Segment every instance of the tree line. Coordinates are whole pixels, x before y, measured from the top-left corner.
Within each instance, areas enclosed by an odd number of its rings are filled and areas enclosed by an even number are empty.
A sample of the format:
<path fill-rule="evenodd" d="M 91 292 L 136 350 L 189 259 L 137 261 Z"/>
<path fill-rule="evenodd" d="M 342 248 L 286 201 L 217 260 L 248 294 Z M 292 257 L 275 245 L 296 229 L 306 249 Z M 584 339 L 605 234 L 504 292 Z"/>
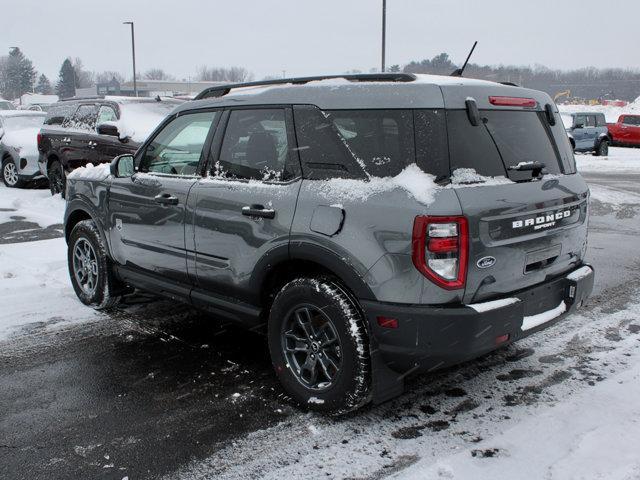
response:
<path fill-rule="evenodd" d="M 544 66 L 538 65 L 532 67 L 479 65 L 471 63 L 465 69 L 464 76 L 474 78 L 502 82 L 510 82 L 529 88 L 545 91 L 553 97 L 561 92 L 571 91 L 567 96 L 583 99 L 618 99 L 632 101 L 640 96 L 640 70 L 613 68 L 601 69 L 592 67 L 570 70 L 551 69 Z M 398 65 L 393 65 L 389 71 L 403 71 L 409 73 L 422 73 L 442 75 L 449 75 L 459 66 L 452 62 L 447 53 L 442 53 L 430 59 L 410 62 L 402 68 Z"/>
<path fill-rule="evenodd" d="M 69 98 L 76 95 L 76 90 L 114 81 L 121 84 L 126 81 L 125 77 L 117 71 L 94 72 L 86 70 L 81 59 L 68 57 L 62 62 L 56 82 L 52 83 L 46 75 L 37 72 L 31 60 L 27 58 L 19 48 L 11 48 L 8 55 L 0 57 L 0 96 L 5 99 L 14 100 L 26 93 L 55 94 L 62 98 Z M 213 81 L 236 82 L 248 81 L 253 78 L 253 74 L 243 67 L 211 67 L 203 66 L 197 68 L 195 77 L 187 79 L 193 81 Z M 136 76 L 138 80 L 163 80 L 170 81 L 178 79 L 160 68 L 152 68 Z"/>

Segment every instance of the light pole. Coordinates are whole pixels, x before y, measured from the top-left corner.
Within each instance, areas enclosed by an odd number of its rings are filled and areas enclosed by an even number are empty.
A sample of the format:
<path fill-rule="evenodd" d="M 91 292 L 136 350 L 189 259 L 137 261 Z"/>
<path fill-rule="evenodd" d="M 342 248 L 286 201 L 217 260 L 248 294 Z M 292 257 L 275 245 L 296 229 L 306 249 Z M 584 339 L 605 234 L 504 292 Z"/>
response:
<path fill-rule="evenodd" d="M 134 93 L 135 97 L 138 97 L 137 85 L 136 72 L 135 47 L 134 23 L 134 22 L 130 21 L 126 21 L 128 22 L 123 22 L 123 24 L 132 26 L 131 27 L 132 52 L 133 66 L 133 75 Z"/>
<path fill-rule="evenodd" d="M 385 63 L 386 41 L 386 0 L 382 0 L 382 49 L 381 70 L 384 74 L 385 70 Z"/>

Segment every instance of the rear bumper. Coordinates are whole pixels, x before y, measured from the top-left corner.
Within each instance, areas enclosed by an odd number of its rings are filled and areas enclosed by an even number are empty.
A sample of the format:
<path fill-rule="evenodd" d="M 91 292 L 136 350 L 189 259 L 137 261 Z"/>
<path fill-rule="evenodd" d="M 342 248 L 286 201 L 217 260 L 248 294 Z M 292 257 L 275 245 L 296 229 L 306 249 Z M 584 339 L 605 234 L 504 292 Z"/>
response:
<path fill-rule="evenodd" d="M 594 271 L 590 265 L 583 265 L 575 270 L 531 288 L 516 292 L 508 297 L 478 304 L 463 306 L 432 306 L 404 305 L 365 301 L 361 302 L 371 327 L 372 337 L 372 348 L 376 350 L 384 364 L 395 372 L 402 374 L 423 370 L 433 370 L 466 361 L 518 340 L 554 324 L 568 314 L 576 310 L 593 291 Z M 396 319 L 399 327 L 393 329 L 379 326 L 377 320 L 379 316 Z"/>

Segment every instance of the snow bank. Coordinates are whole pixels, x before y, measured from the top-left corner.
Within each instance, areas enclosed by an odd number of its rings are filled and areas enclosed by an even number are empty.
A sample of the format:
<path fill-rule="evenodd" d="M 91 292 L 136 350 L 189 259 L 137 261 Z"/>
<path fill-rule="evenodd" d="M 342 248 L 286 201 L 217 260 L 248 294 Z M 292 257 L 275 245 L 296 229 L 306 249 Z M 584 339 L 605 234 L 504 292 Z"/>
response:
<path fill-rule="evenodd" d="M 81 304 L 71 286 L 68 272 L 66 254 L 67 247 L 64 237 L 59 239 L 0 245 L 0 297 L 3 301 L 0 313 L 0 341 L 26 328 L 34 328 L 48 330 L 83 321 L 99 320 L 99 314 L 92 309 Z"/>
<path fill-rule="evenodd" d="M 582 112 L 605 113 L 606 121 L 610 123 L 615 123 L 621 114 L 640 114 L 640 99 L 638 99 L 624 107 L 619 107 L 608 105 L 558 105 L 558 109 L 561 114 L 566 113 L 580 113 Z"/>
<path fill-rule="evenodd" d="M 433 462 L 432 458 L 426 458 L 390 478 L 397 480 L 467 479 L 515 480 L 544 479 L 552 480 L 581 479 L 636 479 L 640 477 L 640 457 L 637 452 L 640 441 L 640 402 L 629 400 L 640 398 L 640 364 L 635 364 L 628 370 L 599 383 L 587 390 L 566 398 L 556 406 L 532 415 L 501 434 L 467 448 L 460 449 Z M 485 457 L 480 452 L 493 450 L 495 456 Z"/>
<path fill-rule="evenodd" d="M 42 227 L 46 227 L 57 224 L 62 224 L 65 206 L 64 200 L 58 195 L 52 196 L 48 189 L 35 190 L 19 189 L 11 189 L 1 186 L 0 189 L 0 223 L 10 222 L 13 217 L 21 217 L 26 221 L 34 222 Z"/>
<path fill-rule="evenodd" d="M 110 164 L 106 163 L 104 164 L 100 164 L 96 166 L 92 164 L 88 164 L 84 167 L 80 167 L 72 171 L 67 177 L 69 179 L 80 180 L 78 179 L 87 180 L 95 180 L 100 181 L 104 180 L 109 177 L 110 173 Z"/>
<path fill-rule="evenodd" d="M 627 172 L 640 173 L 640 149 L 613 147 L 609 148 L 609 157 L 597 157 L 585 154 L 585 155 L 575 154 L 577 168 L 580 173 L 614 173 Z"/>

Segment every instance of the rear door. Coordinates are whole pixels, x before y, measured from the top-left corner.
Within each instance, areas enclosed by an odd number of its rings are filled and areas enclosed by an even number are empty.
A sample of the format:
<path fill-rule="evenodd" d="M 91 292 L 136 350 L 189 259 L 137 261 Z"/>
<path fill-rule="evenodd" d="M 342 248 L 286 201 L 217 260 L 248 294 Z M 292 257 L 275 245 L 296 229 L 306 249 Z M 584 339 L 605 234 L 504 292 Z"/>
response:
<path fill-rule="evenodd" d="M 79 104 L 75 112 L 64 126 L 66 131 L 62 141 L 66 146 L 66 156 L 67 168 L 71 170 L 96 161 L 96 157 L 97 135 L 95 131 L 98 109 L 96 104 L 92 103 Z"/>
<path fill-rule="evenodd" d="M 599 135 L 599 130 L 597 126 L 597 120 L 596 115 L 586 115 L 586 138 L 587 142 L 585 147 L 590 150 L 594 149 Z"/>
<path fill-rule="evenodd" d="M 586 222 L 588 189 L 581 177 L 575 174 L 575 165 L 570 145 L 558 114 L 556 126 L 549 125 L 543 112 L 512 108 L 514 109 L 479 110 L 484 121 L 478 126 L 472 126 L 464 110 L 448 112 L 448 123 L 452 176 L 458 168 L 473 168 L 479 174 L 501 179 L 488 178 L 469 184 L 453 184 L 464 214 L 469 222 L 470 244 L 468 272 L 465 294 L 465 303 L 475 302 L 516 291 L 540 283 L 580 262 L 586 249 Z M 532 172 L 509 170 L 521 162 L 545 164 L 546 175 L 534 179 Z"/>
<path fill-rule="evenodd" d="M 194 188 L 190 203 L 194 216 L 188 237 L 193 239 L 192 249 L 197 282 L 201 289 L 235 296 L 251 302 L 256 294 L 249 286 L 254 269 L 260 268 L 260 260 L 275 251 L 288 251 L 289 235 L 301 182 L 298 156 L 294 148 L 295 140 L 292 128 L 292 116 L 290 107 L 271 107 L 265 108 L 232 109 L 225 112 L 226 126 L 214 143 L 208 177 L 198 180 Z M 192 299 L 196 303 L 201 301 L 195 292 Z"/>
<path fill-rule="evenodd" d="M 95 140 L 97 144 L 95 148 L 96 159 L 96 163 L 107 163 L 112 161 L 116 156 L 127 153 L 133 154 L 137 149 L 138 144 L 130 141 L 125 142 L 121 141 L 119 137 L 115 136 L 97 134 L 97 126 L 106 122 L 118 122 L 118 116 L 116 108 L 113 104 L 102 104 L 99 106 L 96 127 L 96 136 Z"/>
<path fill-rule="evenodd" d="M 186 113 L 171 119 L 136 156 L 137 172 L 130 178 L 117 178 L 112 181 L 109 197 L 109 207 L 111 243 L 115 258 L 121 264 L 150 275 L 185 284 L 189 282 L 186 260 L 185 243 L 185 220 L 188 214 L 187 199 L 190 191 L 200 177 L 204 148 L 219 113 L 215 111 Z"/>

